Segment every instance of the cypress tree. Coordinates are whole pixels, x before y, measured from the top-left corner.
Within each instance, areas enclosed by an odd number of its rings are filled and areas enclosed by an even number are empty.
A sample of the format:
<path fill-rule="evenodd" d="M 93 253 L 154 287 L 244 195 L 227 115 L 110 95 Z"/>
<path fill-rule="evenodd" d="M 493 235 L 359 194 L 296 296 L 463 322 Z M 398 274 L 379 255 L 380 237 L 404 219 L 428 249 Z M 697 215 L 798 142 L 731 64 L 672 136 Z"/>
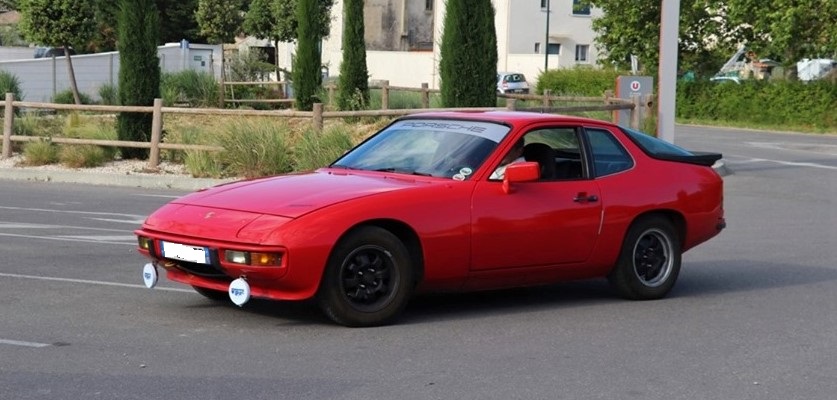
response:
<path fill-rule="evenodd" d="M 321 36 L 319 26 L 318 0 L 297 0 L 296 16 L 297 20 L 297 46 L 293 70 L 293 84 L 296 108 L 308 111 L 312 110 L 317 92 L 322 80 L 321 71 L 321 55 L 319 51 L 319 44 Z"/>
<path fill-rule="evenodd" d="M 366 60 L 366 50 L 364 36 L 364 19 L 363 12 L 364 0 L 345 0 L 343 10 L 344 14 L 342 46 L 342 62 L 340 68 L 338 103 L 339 108 L 343 110 L 351 110 L 364 109 L 369 101 L 368 72 Z"/>
<path fill-rule="evenodd" d="M 152 106 L 155 98 L 160 97 L 160 70 L 157 50 L 159 26 L 159 18 L 154 0 L 119 0 L 118 31 L 118 47 L 120 58 L 118 93 L 120 104 L 124 106 Z M 133 113 L 123 112 L 117 116 L 117 129 L 119 141 L 150 141 L 152 118 L 151 113 Z M 122 158 L 132 158 L 147 159 L 149 149 L 130 148 L 121 148 Z"/>
<path fill-rule="evenodd" d="M 494 10 L 491 0 L 448 0 L 447 2 L 440 53 L 440 85 L 442 102 L 445 107 L 492 107 L 496 105 L 497 44 L 494 20 Z"/>

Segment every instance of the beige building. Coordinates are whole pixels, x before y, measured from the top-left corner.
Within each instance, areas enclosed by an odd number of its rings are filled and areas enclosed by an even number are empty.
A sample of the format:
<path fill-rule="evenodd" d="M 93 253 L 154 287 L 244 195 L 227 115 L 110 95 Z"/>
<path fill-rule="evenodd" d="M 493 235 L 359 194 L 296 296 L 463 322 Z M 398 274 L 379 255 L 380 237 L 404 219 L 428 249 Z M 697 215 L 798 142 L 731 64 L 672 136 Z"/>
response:
<path fill-rule="evenodd" d="M 596 65 L 598 52 L 593 43 L 592 18 L 602 15 L 600 10 L 579 8 L 576 0 L 492 0 L 495 8 L 495 23 L 498 45 L 498 71 L 511 71 L 524 73 L 533 85 L 545 66 L 550 69 L 572 67 L 578 65 Z M 444 0 L 366 0 L 364 13 L 365 35 L 367 46 L 367 64 L 371 80 L 388 80 L 392 86 L 418 87 L 427 82 L 431 88 L 439 88 L 438 70 L 439 46 L 441 42 L 444 17 Z M 343 0 L 336 0 L 332 10 L 332 33 L 323 43 L 323 62 L 332 76 L 337 75 L 342 57 L 341 49 L 343 16 Z M 281 65 L 290 68 L 294 44 L 280 44 L 278 51 Z"/>

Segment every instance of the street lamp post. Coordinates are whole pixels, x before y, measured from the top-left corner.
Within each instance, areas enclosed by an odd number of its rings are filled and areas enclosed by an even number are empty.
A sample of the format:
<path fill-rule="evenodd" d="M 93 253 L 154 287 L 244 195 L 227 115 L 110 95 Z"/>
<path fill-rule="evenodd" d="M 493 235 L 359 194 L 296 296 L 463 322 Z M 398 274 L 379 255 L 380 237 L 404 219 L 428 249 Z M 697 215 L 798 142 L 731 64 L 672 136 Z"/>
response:
<path fill-rule="evenodd" d="M 550 8 L 550 0 L 546 0 L 546 19 L 545 17 L 546 23 L 545 33 L 544 52 L 545 55 L 544 60 L 544 72 L 548 70 L 549 43 L 549 30 Z"/>

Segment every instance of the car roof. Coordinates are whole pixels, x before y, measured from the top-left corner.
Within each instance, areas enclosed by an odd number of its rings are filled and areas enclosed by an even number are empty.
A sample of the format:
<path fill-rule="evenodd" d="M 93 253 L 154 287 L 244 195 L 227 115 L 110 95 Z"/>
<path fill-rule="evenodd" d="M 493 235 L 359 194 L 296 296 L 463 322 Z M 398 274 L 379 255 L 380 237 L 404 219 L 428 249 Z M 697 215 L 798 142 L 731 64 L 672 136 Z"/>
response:
<path fill-rule="evenodd" d="M 399 118 L 402 119 L 428 118 L 451 119 L 463 119 L 510 124 L 517 126 L 538 122 L 552 122 L 578 124 L 592 124 L 613 126 L 617 126 L 606 121 L 583 117 L 565 115 L 522 111 L 438 111 L 412 114 Z"/>

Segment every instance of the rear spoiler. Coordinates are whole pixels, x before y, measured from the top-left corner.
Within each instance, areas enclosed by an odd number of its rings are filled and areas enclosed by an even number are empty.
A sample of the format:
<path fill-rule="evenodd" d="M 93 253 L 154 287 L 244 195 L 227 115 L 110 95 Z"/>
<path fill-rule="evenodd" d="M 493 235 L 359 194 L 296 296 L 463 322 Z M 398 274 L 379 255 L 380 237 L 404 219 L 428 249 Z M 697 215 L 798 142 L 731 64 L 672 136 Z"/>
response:
<path fill-rule="evenodd" d="M 651 157 L 653 157 L 662 160 L 678 162 L 706 166 L 712 166 L 723 157 L 721 153 L 701 152 L 691 152 L 691 155 L 658 154 Z"/>

